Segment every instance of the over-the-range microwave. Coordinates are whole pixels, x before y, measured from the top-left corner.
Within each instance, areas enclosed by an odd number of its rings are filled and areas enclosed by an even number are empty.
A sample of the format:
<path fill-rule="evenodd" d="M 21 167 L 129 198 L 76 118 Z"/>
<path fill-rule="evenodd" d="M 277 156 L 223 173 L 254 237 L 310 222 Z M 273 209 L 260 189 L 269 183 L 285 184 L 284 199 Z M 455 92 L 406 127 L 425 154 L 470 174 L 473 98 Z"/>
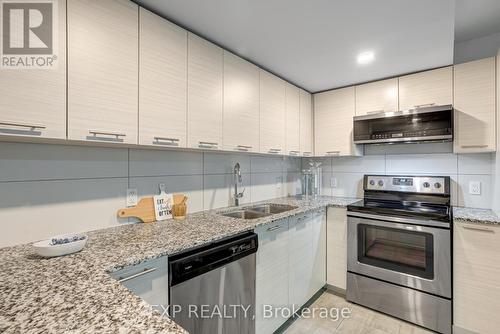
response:
<path fill-rule="evenodd" d="M 443 105 L 441 106 L 433 106 L 394 112 L 377 113 L 354 117 L 354 123 L 353 138 L 355 144 L 399 143 L 412 142 L 449 141 L 453 140 L 453 105 Z"/>

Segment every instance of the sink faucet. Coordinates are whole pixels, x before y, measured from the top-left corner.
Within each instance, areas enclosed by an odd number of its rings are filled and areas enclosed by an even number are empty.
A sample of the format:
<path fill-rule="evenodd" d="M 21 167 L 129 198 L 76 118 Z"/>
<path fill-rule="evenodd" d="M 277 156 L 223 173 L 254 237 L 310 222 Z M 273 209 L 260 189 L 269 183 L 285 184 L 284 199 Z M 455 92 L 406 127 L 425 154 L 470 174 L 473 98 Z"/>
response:
<path fill-rule="evenodd" d="M 236 163 L 234 167 L 233 173 L 234 177 L 234 202 L 235 206 L 239 206 L 239 199 L 243 197 L 245 189 L 244 187 L 242 193 L 238 193 L 238 184 L 242 184 L 242 179 L 240 165 L 239 163 Z"/>

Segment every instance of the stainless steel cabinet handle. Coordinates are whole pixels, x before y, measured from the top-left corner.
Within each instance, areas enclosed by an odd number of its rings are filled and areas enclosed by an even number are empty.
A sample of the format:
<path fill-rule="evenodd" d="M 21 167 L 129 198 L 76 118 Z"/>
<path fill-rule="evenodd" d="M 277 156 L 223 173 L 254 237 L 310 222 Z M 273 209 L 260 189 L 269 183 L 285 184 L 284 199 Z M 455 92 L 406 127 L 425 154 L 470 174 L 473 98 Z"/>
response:
<path fill-rule="evenodd" d="M 118 282 L 122 283 L 130 280 L 147 274 L 153 272 L 157 270 L 157 268 L 152 268 L 148 269 L 146 268 L 141 272 L 125 277 L 119 277 Z"/>
<path fill-rule="evenodd" d="M 293 150 L 291 151 L 289 151 L 290 156 L 291 155 L 295 155 L 294 156 L 299 154 L 301 152 Z"/>
<path fill-rule="evenodd" d="M 414 105 L 413 108 L 417 108 L 418 110 L 418 108 L 427 107 L 433 106 L 437 103 L 426 103 L 428 104 L 424 104 Z"/>
<path fill-rule="evenodd" d="M 336 155 L 340 154 L 340 151 L 338 150 L 334 151 L 327 151 L 326 154 L 329 155 Z"/>
<path fill-rule="evenodd" d="M 8 122 L 0 122 L 0 125 L 15 127 L 30 128 L 32 131 L 38 129 L 46 129 L 46 126 L 41 125 L 29 124 L 22 123 Z"/>
<path fill-rule="evenodd" d="M 276 154 L 281 152 L 281 149 L 277 148 L 272 148 L 271 150 L 270 148 L 268 152 L 272 154 Z"/>
<path fill-rule="evenodd" d="M 367 112 L 367 114 L 378 114 L 386 112 L 382 109 L 383 110 L 379 110 L 371 111 Z"/>
<path fill-rule="evenodd" d="M 274 231 L 282 228 L 282 227 L 281 225 L 277 225 L 272 227 L 267 228 L 267 231 Z"/>
<path fill-rule="evenodd" d="M 249 151 L 247 150 L 252 149 L 252 146 L 241 145 L 237 145 L 236 148 L 236 150 L 245 151 Z"/>
<path fill-rule="evenodd" d="M 86 138 L 89 139 L 97 138 L 98 135 L 105 136 L 109 136 L 116 137 L 115 139 L 117 140 L 121 140 L 120 136 L 121 137 L 126 137 L 126 134 L 120 133 L 109 132 L 105 131 L 95 130 L 89 130 L 89 134 L 93 135 L 89 137 Z"/>
<path fill-rule="evenodd" d="M 181 140 L 177 138 L 161 137 L 154 137 L 154 141 L 153 144 L 162 145 L 178 146 L 180 141 Z"/>
<path fill-rule="evenodd" d="M 492 229 L 487 227 L 481 226 L 461 225 L 464 229 L 480 231 L 485 232 L 494 233 L 496 232 Z"/>
<path fill-rule="evenodd" d="M 304 157 L 305 156 L 309 156 L 312 155 L 312 152 L 303 152 Z"/>
<path fill-rule="evenodd" d="M 462 148 L 484 148 L 488 147 L 488 145 L 461 145 Z"/>
<path fill-rule="evenodd" d="M 209 142 L 199 141 L 199 145 L 202 146 L 218 146 L 218 143 L 214 142 Z"/>

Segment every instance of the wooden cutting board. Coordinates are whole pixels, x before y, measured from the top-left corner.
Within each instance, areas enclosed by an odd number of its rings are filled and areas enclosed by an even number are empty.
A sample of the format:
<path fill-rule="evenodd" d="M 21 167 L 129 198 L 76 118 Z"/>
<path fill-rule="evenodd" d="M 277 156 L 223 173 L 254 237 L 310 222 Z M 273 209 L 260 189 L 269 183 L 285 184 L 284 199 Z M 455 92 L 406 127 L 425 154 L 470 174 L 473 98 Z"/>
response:
<path fill-rule="evenodd" d="M 133 207 L 118 210 L 118 217 L 123 218 L 135 217 L 139 219 L 145 223 L 155 222 L 156 220 L 154 205 L 153 197 L 145 197 L 141 198 L 137 205 Z M 185 196 L 184 194 L 173 194 L 174 205 L 182 202 Z"/>

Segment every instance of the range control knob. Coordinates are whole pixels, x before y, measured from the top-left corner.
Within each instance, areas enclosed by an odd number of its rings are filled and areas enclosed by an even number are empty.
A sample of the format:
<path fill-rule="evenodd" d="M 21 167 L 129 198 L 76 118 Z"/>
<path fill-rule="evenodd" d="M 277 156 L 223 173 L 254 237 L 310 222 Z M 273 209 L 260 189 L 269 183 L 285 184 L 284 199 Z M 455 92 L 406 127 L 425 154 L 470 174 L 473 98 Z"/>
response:
<path fill-rule="evenodd" d="M 434 186 L 436 189 L 440 189 L 442 185 L 440 184 L 442 183 L 436 182 L 434 185 Z"/>
<path fill-rule="evenodd" d="M 372 186 L 376 185 L 375 184 L 375 180 L 370 180 L 369 184 Z"/>
<path fill-rule="evenodd" d="M 430 186 L 429 182 L 424 182 L 423 185 L 424 188 L 429 188 Z"/>
<path fill-rule="evenodd" d="M 378 181 L 378 186 L 383 187 L 384 186 L 384 182 L 381 180 Z"/>

